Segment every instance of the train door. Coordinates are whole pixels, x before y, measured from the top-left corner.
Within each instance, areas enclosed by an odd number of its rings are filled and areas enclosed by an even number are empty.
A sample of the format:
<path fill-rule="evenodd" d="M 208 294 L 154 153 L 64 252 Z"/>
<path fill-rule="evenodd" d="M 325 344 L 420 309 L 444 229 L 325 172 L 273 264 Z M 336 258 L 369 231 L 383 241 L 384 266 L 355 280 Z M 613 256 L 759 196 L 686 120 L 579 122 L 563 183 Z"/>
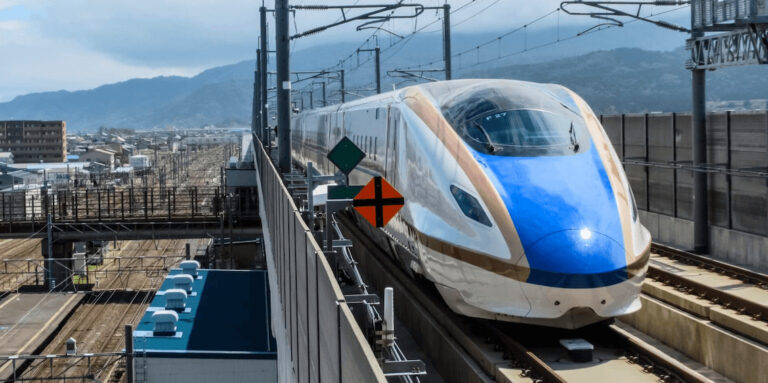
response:
<path fill-rule="evenodd" d="M 397 108 L 390 105 L 388 108 L 388 117 L 386 143 L 386 147 L 384 173 L 385 178 L 394 186 L 397 181 L 397 138 L 401 117 L 400 112 Z"/>

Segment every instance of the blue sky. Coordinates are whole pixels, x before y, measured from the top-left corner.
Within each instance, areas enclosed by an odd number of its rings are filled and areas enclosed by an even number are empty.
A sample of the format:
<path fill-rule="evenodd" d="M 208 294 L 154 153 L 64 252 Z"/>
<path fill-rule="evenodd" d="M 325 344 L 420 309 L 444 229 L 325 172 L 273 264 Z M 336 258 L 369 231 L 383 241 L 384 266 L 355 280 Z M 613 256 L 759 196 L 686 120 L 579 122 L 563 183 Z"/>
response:
<path fill-rule="evenodd" d="M 0 0 L 0 52 L 4 53 L 0 65 L 0 102 L 7 101 L 20 94 L 63 89 L 69 90 L 86 89 L 131 78 L 165 75 L 193 75 L 207 68 L 253 58 L 258 34 L 258 1 L 248 0 Z M 464 7 L 452 16 L 455 33 L 506 31 L 557 8 L 561 0 L 450 0 L 454 8 Z M 335 41 L 361 41 L 370 35 L 370 31 L 355 32 L 352 25 L 296 41 L 294 50 Z M 296 17 L 298 31 L 338 19 L 339 13 L 323 12 L 301 12 Z M 386 25 L 397 32 L 405 34 L 436 19 L 438 14 L 429 10 L 416 21 L 410 20 Z M 538 24 L 539 28 L 578 24 L 586 26 L 596 24 L 593 20 L 561 14 Z M 685 23 L 687 9 L 664 16 Z M 441 5 L 445 0 L 422 0 L 424 5 Z M 292 4 L 313 4 L 316 0 L 296 0 Z M 382 2 L 378 0 L 359 0 L 360 4 Z M 439 28 L 436 23 L 425 31 Z M 652 49 L 654 42 L 649 41 L 647 46 Z"/>

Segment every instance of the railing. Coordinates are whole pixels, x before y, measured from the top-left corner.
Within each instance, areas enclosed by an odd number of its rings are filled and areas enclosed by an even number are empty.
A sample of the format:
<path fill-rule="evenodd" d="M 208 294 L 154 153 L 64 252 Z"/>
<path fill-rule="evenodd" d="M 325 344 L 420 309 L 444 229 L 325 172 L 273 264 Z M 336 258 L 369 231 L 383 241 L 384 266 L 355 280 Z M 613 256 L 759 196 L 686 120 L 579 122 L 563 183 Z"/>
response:
<path fill-rule="evenodd" d="M 93 254 L 85 255 L 81 257 L 56 258 L 54 262 L 60 267 L 66 270 L 68 275 L 67 279 L 72 279 L 75 285 L 98 283 L 99 280 L 114 277 L 123 273 L 141 272 L 148 276 L 160 277 L 166 274 L 169 268 L 177 266 L 181 261 L 185 259 L 187 255 L 135 256 L 98 256 Z M 27 259 L 0 259 L 0 291 L 10 291 L 15 290 L 22 286 L 42 286 L 45 278 L 45 258 L 29 258 Z"/>
<path fill-rule="evenodd" d="M 17 382 L 39 383 L 56 381 L 57 382 L 100 382 L 99 378 L 104 379 L 104 375 L 109 375 L 108 371 L 112 371 L 115 364 L 125 364 L 125 354 L 117 352 L 105 352 L 103 353 L 88 353 L 67 355 L 63 354 L 37 355 L 24 355 L 0 356 L 0 371 L 4 374 L 0 376 L 4 381 Z M 17 369 L 24 365 L 28 365 L 24 369 L 24 373 L 18 374 Z"/>
<path fill-rule="evenodd" d="M 280 373 L 290 373 L 296 382 L 386 382 L 385 378 L 362 332 L 358 326 L 334 276 L 331 268 L 320 247 L 316 242 L 260 142 L 254 141 L 260 195 L 262 226 L 264 230 L 265 248 L 270 276 L 270 287 L 273 293 L 277 293 L 279 301 L 273 300 L 273 324 L 280 349 L 279 358 Z"/>
<path fill-rule="evenodd" d="M 53 222 L 66 222 L 114 220 L 150 220 L 188 218 L 206 218 L 217 217 L 226 209 L 244 215 L 250 212 L 255 216 L 257 211 L 256 195 L 238 195 L 238 198 L 227 198 L 222 195 L 220 187 L 214 186 L 202 187 L 191 186 L 187 187 L 142 187 L 70 189 L 49 191 L 28 190 L 0 193 L 0 222 L 45 222 L 47 214 L 51 214 Z"/>

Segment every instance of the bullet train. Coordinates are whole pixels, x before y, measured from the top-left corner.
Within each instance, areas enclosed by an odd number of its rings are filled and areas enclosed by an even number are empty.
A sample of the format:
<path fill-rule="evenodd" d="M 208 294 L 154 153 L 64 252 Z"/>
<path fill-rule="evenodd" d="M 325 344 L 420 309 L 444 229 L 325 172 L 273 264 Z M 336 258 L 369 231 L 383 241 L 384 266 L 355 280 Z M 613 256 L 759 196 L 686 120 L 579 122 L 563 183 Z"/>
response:
<path fill-rule="evenodd" d="M 448 306 L 457 313 L 473 317 L 565 328 L 576 328 L 633 312 L 640 308 L 639 292 L 648 267 L 651 239 L 648 230 L 641 225 L 630 186 L 620 162 L 598 119 L 582 98 L 563 86 L 508 80 L 481 79 L 442 81 L 417 85 L 346 103 L 297 113 L 293 118 L 292 151 L 298 165 L 311 160 L 323 175 L 338 171 L 325 157 L 342 137 L 347 136 L 367 154 L 350 177 L 350 184 L 366 184 L 372 176 L 383 175 L 406 199 L 403 208 L 383 229 L 375 229 L 357 215 L 358 223 L 412 275 L 419 274 L 434 284 Z"/>

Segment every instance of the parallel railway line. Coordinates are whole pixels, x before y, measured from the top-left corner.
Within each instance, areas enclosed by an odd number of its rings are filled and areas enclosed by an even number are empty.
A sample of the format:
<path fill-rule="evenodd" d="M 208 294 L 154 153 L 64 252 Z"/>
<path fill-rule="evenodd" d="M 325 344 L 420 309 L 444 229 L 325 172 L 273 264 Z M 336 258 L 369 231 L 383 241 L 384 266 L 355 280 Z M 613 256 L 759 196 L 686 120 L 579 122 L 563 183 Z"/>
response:
<path fill-rule="evenodd" d="M 768 323 L 768 301 L 762 304 L 739 296 L 725 290 L 719 289 L 683 276 L 665 267 L 657 265 L 652 262 L 649 266 L 648 277 L 668 285 L 674 286 L 677 290 L 685 292 L 710 301 L 725 308 L 731 309 L 741 314 L 748 315 L 754 320 L 758 320 Z M 701 269 L 741 281 L 745 284 L 768 290 L 768 275 L 760 273 L 713 259 L 659 244 L 653 244 L 652 252 L 661 256 Z"/>
<path fill-rule="evenodd" d="M 133 278 L 129 274 L 141 273 L 147 267 L 158 267 L 163 260 L 158 258 L 152 258 L 147 262 L 138 257 L 129 257 L 116 273 L 109 273 L 97 289 L 87 292 L 88 296 L 54 338 L 46 345 L 41 354 L 63 354 L 67 338 L 74 337 L 78 343 L 78 351 L 91 353 L 118 352 L 122 348 L 123 342 L 122 326 L 127 323 L 136 324 L 152 298 L 155 291 L 162 282 L 164 273 L 157 277 Z M 117 357 L 103 357 L 90 360 L 88 366 L 84 360 L 73 361 L 65 359 L 49 360 L 38 360 L 25 367 L 22 376 L 26 379 L 50 380 L 52 378 L 60 379 L 65 376 L 72 377 L 81 377 L 90 374 L 101 381 L 119 381 L 124 362 Z M 168 264 L 169 269 L 183 258 L 184 248 L 182 240 L 164 240 L 159 242 L 162 247 L 156 251 L 161 255 L 177 252 L 180 256 L 174 265 Z M 140 242 L 129 242 L 120 251 L 138 254 L 148 254 L 155 245 L 152 240 Z M 118 267 L 116 263 L 107 265 L 107 269 Z M 202 240 L 193 244 L 193 251 Z"/>

